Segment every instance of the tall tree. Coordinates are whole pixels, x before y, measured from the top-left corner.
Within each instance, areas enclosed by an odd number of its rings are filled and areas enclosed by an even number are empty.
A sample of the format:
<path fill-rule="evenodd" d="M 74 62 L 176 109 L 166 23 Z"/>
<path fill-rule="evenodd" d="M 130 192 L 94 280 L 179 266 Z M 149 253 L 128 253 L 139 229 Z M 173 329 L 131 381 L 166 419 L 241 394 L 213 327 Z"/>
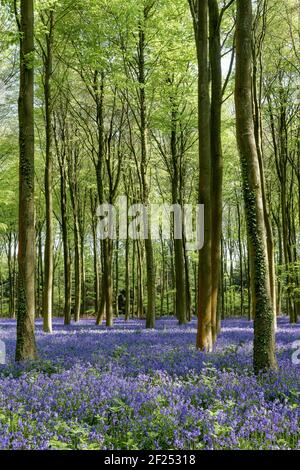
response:
<path fill-rule="evenodd" d="M 80 227 L 79 188 L 78 179 L 80 164 L 80 155 L 79 144 L 76 142 L 72 142 L 69 147 L 67 152 L 68 172 L 69 187 L 71 203 L 73 215 L 74 245 L 74 264 L 75 286 L 75 294 L 74 317 L 75 322 L 79 322 L 80 318 L 82 297 L 82 258 L 81 253 L 82 249 L 80 233 Z"/>
<path fill-rule="evenodd" d="M 210 121 L 211 143 L 211 166 L 212 170 L 211 177 L 211 205 L 213 224 L 211 246 L 212 292 L 211 308 L 212 338 L 214 344 L 217 338 L 217 319 L 218 297 L 221 269 L 221 244 L 222 222 L 222 193 L 223 171 L 223 162 L 221 136 L 221 118 L 222 96 L 222 81 L 221 58 L 220 25 L 220 14 L 217 0 L 208 0 L 209 12 L 209 56 L 211 75 L 211 117 Z"/>
<path fill-rule="evenodd" d="M 40 42 L 43 62 L 43 81 L 44 95 L 45 117 L 45 134 L 46 138 L 45 161 L 45 170 L 44 177 L 45 195 L 46 231 L 44 257 L 44 280 L 43 303 L 43 331 L 52 333 L 52 310 L 53 288 L 53 271 L 54 267 L 53 252 L 53 199 L 52 195 L 53 189 L 53 167 L 52 144 L 53 139 L 52 124 L 52 89 L 51 85 L 52 71 L 53 42 L 54 24 L 54 11 L 51 9 L 40 14 L 42 24 L 45 29 L 45 46 Z"/>
<path fill-rule="evenodd" d="M 16 360 L 20 361 L 28 359 L 34 359 L 36 355 L 35 330 L 34 322 L 35 314 L 35 214 L 34 191 L 34 62 L 34 21 L 33 0 L 21 0 L 20 9 L 20 17 L 17 11 L 17 6 L 15 1 L 15 8 L 20 40 L 20 83 L 18 107 L 19 119 L 19 215 L 18 286 L 17 327 Z"/>
<path fill-rule="evenodd" d="M 146 43 L 146 25 L 152 10 L 156 2 L 151 0 L 145 2 L 139 25 L 138 58 L 138 71 L 139 93 L 139 111 L 140 123 L 141 155 L 140 166 L 142 202 L 147 208 L 149 204 L 149 185 L 147 175 L 149 160 L 148 131 L 148 122 L 147 107 L 146 92 L 145 88 L 146 84 L 145 67 Z M 145 236 L 146 274 L 147 272 L 147 303 L 146 328 L 154 328 L 155 324 L 155 303 L 156 297 L 155 274 L 155 266 L 153 249 L 153 245 L 149 228 L 150 223 L 148 227 L 148 232 Z"/>
<path fill-rule="evenodd" d="M 61 223 L 62 240 L 63 246 L 64 270 L 64 324 L 69 325 L 71 321 L 71 262 L 68 224 L 67 201 L 67 148 L 68 132 L 66 120 L 67 120 L 67 106 L 61 98 L 60 103 L 59 110 L 54 116 L 53 122 L 54 132 L 54 138 L 60 175 L 60 201 Z"/>
<path fill-rule="evenodd" d="M 212 274 L 211 253 L 212 235 L 211 224 L 212 220 L 211 205 L 211 142 L 210 119 L 209 75 L 208 60 L 208 0 L 199 0 L 195 1 L 191 0 L 190 5 L 193 19 L 197 53 L 198 69 L 198 125 L 199 147 L 199 203 L 204 205 L 205 210 L 204 219 L 204 246 L 199 252 L 198 295 L 198 320 L 197 347 L 202 350 L 211 351 L 213 346 L 212 329 Z"/>
<path fill-rule="evenodd" d="M 236 124 L 236 133 L 241 165 L 243 190 L 250 250 L 250 256 L 253 260 L 254 274 L 255 315 L 254 322 L 254 342 L 253 365 L 256 373 L 262 370 L 276 368 L 274 319 L 272 304 L 272 295 L 270 290 L 268 252 L 266 241 L 266 230 L 262 186 L 262 178 L 257 150 L 254 130 L 251 87 L 252 77 L 252 0 L 237 0 L 236 39 L 236 66 L 235 89 Z"/>
<path fill-rule="evenodd" d="M 275 318 L 276 322 L 276 285 L 275 270 L 274 247 L 273 232 L 271 222 L 269 215 L 269 206 L 268 208 L 264 171 L 264 155 L 262 137 L 262 121 L 261 112 L 262 90 L 263 69 L 262 60 L 262 49 L 266 32 L 266 19 L 268 3 L 267 0 L 260 0 L 257 5 L 257 10 L 254 22 L 254 39 L 252 45 L 253 66 L 252 83 L 253 104 L 254 130 L 260 167 L 262 191 L 265 217 L 269 265 L 270 287 L 271 294 Z"/>

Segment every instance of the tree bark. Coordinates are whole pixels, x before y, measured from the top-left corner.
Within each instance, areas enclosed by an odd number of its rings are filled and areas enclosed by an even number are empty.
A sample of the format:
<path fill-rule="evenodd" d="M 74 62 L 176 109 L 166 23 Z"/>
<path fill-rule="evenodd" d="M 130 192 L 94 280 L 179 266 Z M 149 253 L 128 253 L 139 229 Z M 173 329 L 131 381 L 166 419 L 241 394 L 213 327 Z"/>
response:
<path fill-rule="evenodd" d="M 94 306 L 95 304 L 95 313 L 96 319 L 99 309 L 99 300 L 100 296 L 99 289 L 99 272 L 98 253 L 97 230 L 97 199 L 94 195 L 91 189 L 90 194 L 90 198 L 91 216 L 92 218 L 91 223 L 93 243 L 93 256 L 94 278 L 94 283 L 95 301 Z"/>
<path fill-rule="evenodd" d="M 64 155 L 60 163 L 60 191 L 61 199 L 60 197 L 61 220 L 62 233 L 63 245 L 64 267 L 64 324 L 69 325 L 71 321 L 71 264 L 69 242 L 68 230 L 67 203 L 66 172 L 65 165 L 65 157 Z"/>
<path fill-rule="evenodd" d="M 105 294 L 106 316 L 106 326 L 110 327 L 113 326 L 113 290 L 112 267 L 113 245 L 112 240 L 108 239 L 103 240 L 104 252 L 104 267 L 105 287 L 105 291 L 104 296 Z"/>
<path fill-rule="evenodd" d="M 125 244 L 125 321 L 129 320 L 130 314 L 130 261 L 130 247 L 128 229 L 128 219 L 127 221 L 127 236 Z M 133 268 L 134 270 L 134 266 L 133 264 Z"/>
<path fill-rule="evenodd" d="M 211 213 L 211 149 L 210 110 L 208 56 L 208 0 L 198 0 L 197 58 L 198 60 L 198 120 L 199 142 L 199 203 L 204 205 L 204 246 L 199 252 L 198 301 L 198 319 L 197 346 L 200 350 L 211 351 L 213 346 L 212 325 L 212 271 L 211 258 L 212 246 Z"/>
<path fill-rule="evenodd" d="M 175 302 L 176 308 L 176 315 L 179 324 L 183 324 L 187 322 L 186 313 L 186 295 L 185 270 L 183 244 L 183 231 L 181 232 L 182 238 L 176 238 L 173 235 L 174 249 L 174 258 L 176 298 Z M 172 110 L 171 115 L 171 137 L 170 135 L 172 166 L 173 168 L 172 177 L 172 204 L 177 205 L 181 203 L 180 196 L 180 190 L 179 186 L 180 182 L 179 173 L 179 156 L 177 150 L 177 117 L 176 106 L 174 102 L 174 98 L 172 96 L 171 101 Z M 174 215 L 173 227 L 175 227 L 175 213 Z"/>
<path fill-rule="evenodd" d="M 144 244 L 145 248 L 147 283 L 147 301 L 146 324 L 146 328 L 155 328 L 155 301 L 156 297 L 155 274 L 155 269 L 153 249 L 150 228 L 151 220 L 150 222 L 149 199 L 149 187 L 147 179 L 147 172 L 149 155 L 148 154 L 148 128 L 147 115 L 146 94 L 145 87 L 146 83 L 145 72 L 145 50 L 146 46 L 145 29 L 145 25 L 148 19 L 149 9 L 145 6 L 144 6 L 142 19 L 139 26 L 138 59 L 138 71 L 139 93 L 140 136 L 141 150 L 141 157 L 140 164 L 142 202 L 148 211 L 148 217 L 149 221 L 148 228 L 148 232 L 145 236 Z"/>
<path fill-rule="evenodd" d="M 19 163 L 19 218 L 18 287 L 17 332 L 16 352 L 15 359 L 19 361 L 36 358 L 35 327 L 34 323 L 35 315 L 35 213 L 34 190 L 34 72 L 33 60 L 34 48 L 34 16 L 32 0 L 21 0 L 19 25 L 20 39 L 20 86 L 18 106 L 19 122 L 19 148 L 20 152 Z"/>
<path fill-rule="evenodd" d="M 236 132 L 241 164 L 243 188 L 249 242 L 251 250 L 249 255 L 253 258 L 254 274 L 255 299 L 254 338 L 253 365 L 256 373 L 268 369 L 275 369 L 277 366 L 275 354 L 275 339 L 274 318 L 270 288 L 268 253 L 266 242 L 266 230 L 260 168 L 255 139 L 252 106 L 251 86 L 252 74 L 252 54 L 251 50 L 252 30 L 252 5 L 251 0 L 237 0 L 236 47 L 236 68 L 235 91 L 236 123 Z"/>
<path fill-rule="evenodd" d="M 44 180 L 45 184 L 45 203 L 46 225 L 46 232 L 44 252 L 44 280 L 43 303 L 43 331 L 52 333 L 52 308 L 53 286 L 53 201 L 52 194 L 53 190 L 52 183 L 53 178 L 52 133 L 52 100 L 51 87 L 52 65 L 53 28 L 54 26 L 54 13 L 52 9 L 49 13 L 47 24 L 48 34 L 45 34 L 46 44 L 46 51 L 43 55 L 44 69 L 44 89 L 45 111 L 45 124 L 46 146 L 45 157 L 46 155 Z"/>
<path fill-rule="evenodd" d="M 220 280 L 221 262 L 221 244 L 222 222 L 222 193 L 223 171 L 223 162 L 221 138 L 221 118 L 222 96 L 222 80 L 220 33 L 218 0 L 209 0 L 209 53 L 211 76 L 211 119 L 210 123 L 211 135 L 211 163 L 212 167 L 211 182 L 211 205 L 213 225 L 211 244 L 212 296 L 211 305 L 212 311 L 211 315 L 212 319 L 212 340 L 215 344 L 217 337 L 217 323 L 218 293 Z"/>
<path fill-rule="evenodd" d="M 75 322 L 78 322 L 80 319 L 82 295 L 82 273 L 81 260 L 82 262 L 81 253 L 81 243 L 79 219 L 78 183 L 77 181 L 78 149 L 76 148 L 69 150 L 68 160 L 69 186 L 73 216 L 74 238 L 74 263 L 75 285 L 75 294 L 74 317 Z"/>

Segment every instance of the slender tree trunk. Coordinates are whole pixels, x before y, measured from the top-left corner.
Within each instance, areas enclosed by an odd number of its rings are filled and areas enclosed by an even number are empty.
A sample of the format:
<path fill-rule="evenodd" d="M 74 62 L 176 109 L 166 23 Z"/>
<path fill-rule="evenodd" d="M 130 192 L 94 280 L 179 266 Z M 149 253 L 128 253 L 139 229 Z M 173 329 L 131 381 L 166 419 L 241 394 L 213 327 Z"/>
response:
<path fill-rule="evenodd" d="M 64 155 L 60 164 L 60 201 L 61 219 L 62 235 L 63 247 L 64 269 L 64 324 L 69 325 L 71 321 L 71 264 L 69 242 L 68 230 L 67 209 L 67 198 L 66 177 L 65 160 Z"/>
<path fill-rule="evenodd" d="M 106 288 L 106 283 L 105 285 L 106 280 L 104 274 L 104 261 L 102 264 L 102 275 L 100 292 L 101 292 L 98 312 L 96 320 L 96 325 L 101 325 L 103 321 L 105 315 L 106 303 L 106 294 L 105 296 Z M 102 240 L 101 247 L 102 254 L 103 256 L 103 242 Z M 104 257 L 102 256 L 102 260 L 104 260 Z"/>
<path fill-rule="evenodd" d="M 220 31 L 218 1 L 216 0 L 209 0 L 209 49 L 211 76 L 211 120 L 210 124 L 211 132 L 211 162 L 212 166 L 211 183 L 211 205 L 213 225 L 211 244 L 212 296 L 211 305 L 212 311 L 211 315 L 212 319 L 212 340 L 215 344 L 217 337 L 217 319 L 218 293 L 220 280 L 221 260 L 221 244 L 222 222 L 222 192 L 223 170 L 223 162 L 221 138 L 221 118 L 222 96 L 222 80 L 221 57 Z"/>
<path fill-rule="evenodd" d="M 242 317 L 244 314 L 244 292 L 243 271 L 243 254 L 242 247 L 241 226 L 241 219 L 240 208 L 238 199 L 238 197 L 236 201 L 237 207 L 237 211 L 238 233 L 238 238 L 239 256 L 239 260 L 240 282 L 240 313 Z"/>
<path fill-rule="evenodd" d="M 17 253 L 18 237 L 16 233 L 14 233 L 13 238 L 14 238 L 13 253 L 13 316 L 15 319 L 16 315 L 16 282 L 17 274 L 16 270 L 17 262 Z"/>
<path fill-rule="evenodd" d="M 19 169 L 19 218 L 18 289 L 17 326 L 16 361 L 36 358 L 35 328 L 34 324 L 35 312 L 35 214 L 34 191 L 34 104 L 33 100 L 34 94 L 34 69 L 33 65 L 34 43 L 34 13 L 32 0 L 21 0 L 19 29 L 20 35 L 20 86 L 18 106 L 19 120 L 19 148 L 20 152 Z"/>
<path fill-rule="evenodd" d="M 105 286 L 105 292 L 106 314 L 106 326 L 110 327 L 113 326 L 113 288 L 112 271 L 112 267 L 113 245 L 112 240 L 107 238 L 104 242 L 104 264 Z"/>
<path fill-rule="evenodd" d="M 198 25 L 196 37 L 197 41 L 198 75 L 198 112 L 199 148 L 199 170 L 200 174 L 199 185 L 199 203 L 204 205 L 205 214 L 204 217 L 204 245 L 199 254 L 198 301 L 198 318 L 197 347 L 202 350 L 207 351 L 211 351 L 213 346 L 212 323 L 212 267 L 211 263 L 212 241 L 211 208 L 211 148 L 210 125 L 210 110 L 208 56 L 208 0 L 198 0 Z"/>
<path fill-rule="evenodd" d="M 78 197 L 77 174 L 77 169 L 78 149 L 73 149 L 70 156 L 69 161 L 69 172 L 70 194 L 73 216 L 74 238 L 74 260 L 75 288 L 75 294 L 74 317 L 75 322 L 79 322 L 80 318 L 82 295 L 82 273 L 81 260 L 82 262 L 81 253 L 82 248 L 81 245 L 81 241 L 79 221 L 79 204 Z"/>
<path fill-rule="evenodd" d="M 161 262 L 162 268 L 161 266 L 160 289 L 160 316 L 163 316 L 164 312 L 164 308 L 165 288 L 165 254 L 164 241 L 161 233 L 160 232 L 161 257 Z"/>
<path fill-rule="evenodd" d="M 174 235 L 172 230 L 171 229 L 170 240 L 170 246 L 169 244 L 170 252 L 170 272 L 171 276 L 170 276 L 172 291 L 174 291 L 176 284 L 175 276 L 174 257 Z M 172 292 L 172 314 L 176 316 L 176 292 L 175 295 Z"/>
<path fill-rule="evenodd" d="M 44 287 L 44 281 L 43 260 L 42 238 L 42 231 L 43 223 L 39 223 L 38 226 L 38 237 L 37 235 L 38 241 L 38 276 L 37 297 L 38 297 L 37 304 L 37 308 L 36 315 L 37 317 L 42 316 L 42 295 Z"/>
<path fill-rule="evenodd" d="M 143 258 L 142 247 L 139 242 L 139 240 L 137 240 L 137 251 L 138 259 L 137 257 L 138 267 L 138 273 L 137 294 L 137 314 L 138 318 L 143 318 L 144 316 L 144 301 L 143 280 Z"/>
<path fill-rule="evenodd" d="M 80 277 L 81 281 L 81 297 L 80 310 L 80 314 L 83 315 L 85 314 L 86 306 L 86 295 L 85 274 L 85 260 L 84 249 L 85 233 L 85 229 L 84 225 L 85 223 L 84 219 L 81 214 L 79 220 L 80 242 L 80 265 L 81 273 Z M 85 212 L 85 206 L 84 204 L 83 212 Z"/>
<path fill-rule="evenodd" d="M 140 128 L 141 150 L 141 157 L 140 168 L 142 183 L 142 191 L 143 203 L 148 209 L 149 205 L 149 188 L 147 178 L 148 156 L 148 134 L 147 111 L 146 103 L 145 80 L 145 54 L 146 42 L 144 25 L 140 24 L 139 33 L 139 48 L 138 77 L 140 88 L 139 92 L 140 104 Z M 155 270 L 153 248 L 150 227 L 151 226 L 150 215 L 148 212 L 149 220 L 148 232 L 144 241 L 146 260 L 147 286 L 147 303 L 146 328 L 155 328 L 155 301 L 156 297 L 155 276 Z M 145 6 L 143 23 L 145 24 L 147 20 L 147 11 Z"/>
<path fill-rule="evenodd" d="M 45 113 L 46 155 L 44 180 L 45 184 L 45 198 L 46 228 L 46 234 L 44 252 L 44 280 L 43 303 L 43 331 L 52 333 L 52 308 L 53 286 L 53 204 L 52 195 L 53 189 L 52 185 L 53 175 L 52 136 L 52 100 L 51 87 L 52 65 L 53 25 L 54 27 L 54 14 L 52 10 L 49 13 L 49 24 L 47 24 L 48 33 L 45 35 L 46 41 L 46 51 L 43 55 L 44 67 L 44 89 Z"/>
<path fill-rule="evenodd" d="M 176 293 L 176 314 L 179 324 L 183 324 L 187 322 L 186 311 L 186 295 L 185 272 L 184 258 L 183 241 L 183 230 L 180 238 L 175 238 L 175 231 L 173 236 L 174 250 L 175 285 Z M 175 103 L 175 99 L 171 96 L 171 104 L 172 108 L 171 119 L 171 137 L 170 135 L 172 166 L 173 168 L 172 177 L 172 204 L 174 205 L 181 204 L 180 196 L 179 159 L 177 148 L 177 112 Z M 175 215 L 174 213 L 173 230 L 175 226 Z"/>
<path fill-rule="evenodd" d="M 115 254 L 114 258 L 115 262 L 115 273 L 114 292 L 114 301 L 113 303 L 115 311 L 115 315 L 118 316 L 118 295 L 119 289 L 119 239 L 117 234 L 117 239 L 115 243 L 115 251 L 114 249 Z M 125 300 L 125 305 L 126 303 L 126 298 Z"/>
<path fill-rule="evenodd" d="M 277 315 L 281 315 L 281 310 L 282 290 L 282 286 L 281 271 L 283 267 L 283 259 L 282 240 L 281 229 L 279 219 L 278 217 L 278 223 L 277 227 L 278 235 L 278 254 L 279 274 L 277 296 Z"/>
<path fill-rule="evenodd" d="M 99 270 L 98 255 L 97 232 L 97 213 L 96 215 L 97 202 L 91 190 L 90 195 L 90 199 L 91 213 L 92 219 L 91 223 L 93 242 L 93 256 L 94 278 L 95 306 L 95 313 L 96 319 L 99 309 Z"/>
<path fill-rule="evenodd" d="M 13 250 L 12 241 L 12 233 L 13 232 L 9 231 L 8 236 L 8 250 L 7 254 L 8 272 L 9 294 L 9 300 L 8 309 L 9 317 L 13 318 L 14 312 L 14 282 L 13 269 L 13 265 L 12 248 Z"/>
<path fill-rule="evenodd" d="M 94 79 L 94 85 L 96 109 L 97 135 L 98 140 L 97 159 L 95 167 L 96 171 L 98 198 L 100 206 L 104 202 L 103 195 L 103 166 L 105 157 L 104 140 L 103 114 L 104 110 L 104 75 L 102 72 L 100 76 L 100 82 L 99 79 L 98 72 L 95 72 Z M 106 293 L 107 289 L 106 282 L 107 284 L 106 273 L 107 273 L 106 248 L 105 240 L 101 240 L 102 271 L 101 282 L 101 301 L 100 299 L 99 309 L 96 320 L 96 325 L 101 325 L 107 308 L 106 304 L 107 298 Z"/>
<path fill-rule="evenodd" d="M 135 314 L 135 306 L 137 295 L 136 297 L 135 281 L 135 277 L 136 257 L 136 242 L 133 241 L 132 246 L 132 297 L 130 292 L 131 303 L 132 301 L 131 310 L 131 314 L 133 318 Z"/>
<path fill-rule="evenodd" d="M 184 256 L 182 239 L 174 239 L 174 251 L 175 271 L 176 293 L 176 315 L 179 324 L 183 324 L 187 322 L 186 313 L 186 296 L 185 273 Z"/>
<path fill-rule="evenodd" d="M 221 307 L 222 305 L 221 311 L 220 320 L 225 319 L 225 283 L 224 276 L 225 272 L 224 267 L 224 243 L 223 236 L 221 236 L 221 290 L 222 288 L 221 297 Z"/>
<path fill-rule="evenodd" d="M 194 298 L 195 312 L 197 315 L 198 311 L 198 272 L 197 268 L 198 268 L 196 261 L 194 261 L 193 264 L 194 283 Z"/>
<path fill-rule="evenodd" d="M 184 261 L 185 275 L 186 295 L 186 317 L 188 321 L 191 321 L 191 291 L 190 282 L 189 263 L 189 259 L 186 248 L 186 241 L 183 234 L 183 245 Z"/>
<path fill-rule="evenodd" d="M 82 282 L 81 275 L 82 277 L 81 258 L 81 252 L 80 239 L 78 223 L 78 215 L 75 210 L 73 214 L 74 220 L 74 241 L 75 255 L 74 260 L 75 282 L 75 296 L 74 315 L 74 319 L 77 323 L 80 319 L 81 306 L 82 292 Z"/>
<path fill-rule="evenodd" d="M 129 319 L 130 315 L 130 246 L 128 232 L 128 220 L 127 223 L 127 235 L 125 247 L 125 300 L 125 318 L 126 322 Z M 134 264 L 133 266 L 133 271 L 134 269 Z"/>

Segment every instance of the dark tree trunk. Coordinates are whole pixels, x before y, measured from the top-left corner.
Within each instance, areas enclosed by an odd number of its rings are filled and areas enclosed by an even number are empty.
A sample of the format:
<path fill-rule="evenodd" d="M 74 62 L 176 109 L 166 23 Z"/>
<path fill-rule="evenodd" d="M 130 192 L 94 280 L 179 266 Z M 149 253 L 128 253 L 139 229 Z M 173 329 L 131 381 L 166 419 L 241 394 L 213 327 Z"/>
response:
<path fill-rule="evenodd" d="M 16 355 L 16 360 L 20 361 L 36 358 L 35 330 L 34 322 L 35 316 L 35 214 L 34 191 L 34 104 L 33 100 L 34 94 L 34 69 L 33 65 L 34 43 L 34 16 L 32 0 L 21 0 L 19 29 L 20 33 L 20 86 L 18 107 L 19 119 L 19 148 L 20 152 L 19 169 L 19 222 L 18 283 L 17 330 Z"/>
<path fill-rule="evenodd" d="M 147 111 L 145 86 L 146 82 L 145 77 L 145 54 L 146 42 L 144 26 L 147 21 L 148 14 L 146 6 L 144 9 L 143 25 L 140 23 L 139 32 L 139 40 L 138 55 L 139 59 L 138 64 L 138 78 L 140 86 L 139 94 L 140 114 L 140 128 L 141 150 L 141 155 L 140 168 L 142 187 L 141 189 L 142 193 L 143 203 L 148 209 L 149 201 L 149 188 L 147 178 L 147 171 L 149 155 L 148 154 L 148 134 Z M 146 324 L 146 328 L 155 328 L 155 302 L 156 298 L 155 275 L 155 270 L 153 248 L 150 229 L 151 221 L 149 222 L 148 232 L 144 241 L 146 262 L 147 284 L 147 303 Z"/>
<path fill-rule="evenodd" d="M 46 41 L 46 49 L 43 53 L 44 73 L 44 87 L 45 115 L 46 155 L 44 180 L 45 184 L 45 194 L 46 232 L 44 254 L 44 280 L 43 303 L 43 328 L 44 332 L 52 333 L 52 308 L 53 286 L 53 201 L 52 197 L 53 187 L 52 188 L 53 172 L 52 140 L 52 98 L 51 87 L 52 65 L 53 28 L 54 26 L 54 13 L 52 9 L 49 13 L 47 22 L 43 21 L 45 28 L 46 26 L 49 33 L 45 35 Z"/>
<path fill-rule="evenodd" d="M 91 213 L 92 219 L 91 223 L 93 242 L 93 256 L 94 278 L 94 283 L 95 301 L 94 306 L 95 304 L 95 313 L 96 319 L 99 309 L 99 302 L 100 298 L 99 291 L 99 269 L 98 254 L 97 231 L 97 213 L 96 215 L 97 207 L 97 202 L 98 198 L 93 195 L 92 190 L 90 193 L 90 199 Z"/>
<path fill-rule="evenodd" d="M 241 217 L 238 196 L 236 195 L 237 212 L 238 232 L 238 238 L 239 256 L 239 260 L 240 282 L 240 313 L 242 317 L 244 314 L 244 292 L 243 271 L 243 255 L 242 246 L 241 225 Z"/>
<path fill-rule="evenodd" d="M 174 266 L 175 270 L 176 308 L 176 314 L 179 324 L 183 324 L 187 322 L 186 313 L 186 295 L 185 272 L 183 241 L 183 230 L 181 233 L 181 238 L 175 238 L 175 230 L 173 237 L 174 247 Z M 171 135 L 170 140 L 171 146 L 172 168 L 173 168 L 172 177 L 172 205 L 180 205 L 181 202 L 180 197 L 180 190 L 179 186 L 180 182 L 179 173 L 179 156 L 177 150 L 177 114 L 174 99 L 171 99 L 172 110 L 171 129 Z M 173 227 L 175 228 L 175 215 L 174 213 Z"/>
<path fill-rule="evenodd" d="M 105 291 L 106 317 L 106 326 L 110 327 L 113 326 L 113 290 L 112 267 L 113 245 L 112 240 L 108 239 L 103 240 L 104 250 L 104 269 L 105 287 Z"/>
<path fill-rule="evenodd" d="M 130 246 L 128 232 L 128 221 L 127 223 L 127 237 L 125 247 L 126 252 L 125 253 L 125 318 L 126 322 L 129 319 L 130 315 Z M 133 266 L 133 271 L 134 269 L 134 264 Z"/>
<path fill-rule="evenodd" d="M 69 160 L 68 164 L 70 197 L 72 208 L 73 216 L 74 238 L 74 256 L 75 292 L 74 319 L 77 323 L 80 319 L 82 296 L 82 268 L 81 263 L 82 259 L 81 254 L 82 247 L 81 246 L 80 225 L 79 218 L 78 184 L 77 180 L 78 148 L 71 149 L 68 156 Z"/>

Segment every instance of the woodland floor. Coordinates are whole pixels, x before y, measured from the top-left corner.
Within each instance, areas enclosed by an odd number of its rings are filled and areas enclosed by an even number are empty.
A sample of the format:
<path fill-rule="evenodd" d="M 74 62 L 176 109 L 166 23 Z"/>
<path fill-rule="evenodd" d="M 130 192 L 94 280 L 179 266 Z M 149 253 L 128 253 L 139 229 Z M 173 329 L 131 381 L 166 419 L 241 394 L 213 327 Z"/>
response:
<path fill-rule="evenodd" d="M 157 330 L 145 330 L 143 321 L 131 320 L 125 324 L 122 319 L 117 319 L 114 328 L 96 327 L 93 320 L 83 320 L 78 324 L 65 327 L 61 319 L 54 319 L 54 331 L 52 335 L 42 333 L 41 321 L 37 320 L 37 341 L 39 356 L 37 361 L 20 366 L 13 363 L 15 343 L 15 320 L 0 319 L 0 339 L 6 343 L 7 363 L 0 368 L 0 449 L 81 449 L 283 449 L 300 448 L 300 365 L 292 364 L 293 342 L 300 339 L 300 325 L 291 326 L 286 318 L 280 318 L 277 333 L 277 356 L 280 367 L 278 372 L 254 377 L 251 366 L 252 342 L 252 322 L 240 319 L 224 320 L 215 351 L 207 355 L 195 350 L 196 320 L 185 326 L 178 326 L 174 319 L 167 318 L 157 321 Z"/>

